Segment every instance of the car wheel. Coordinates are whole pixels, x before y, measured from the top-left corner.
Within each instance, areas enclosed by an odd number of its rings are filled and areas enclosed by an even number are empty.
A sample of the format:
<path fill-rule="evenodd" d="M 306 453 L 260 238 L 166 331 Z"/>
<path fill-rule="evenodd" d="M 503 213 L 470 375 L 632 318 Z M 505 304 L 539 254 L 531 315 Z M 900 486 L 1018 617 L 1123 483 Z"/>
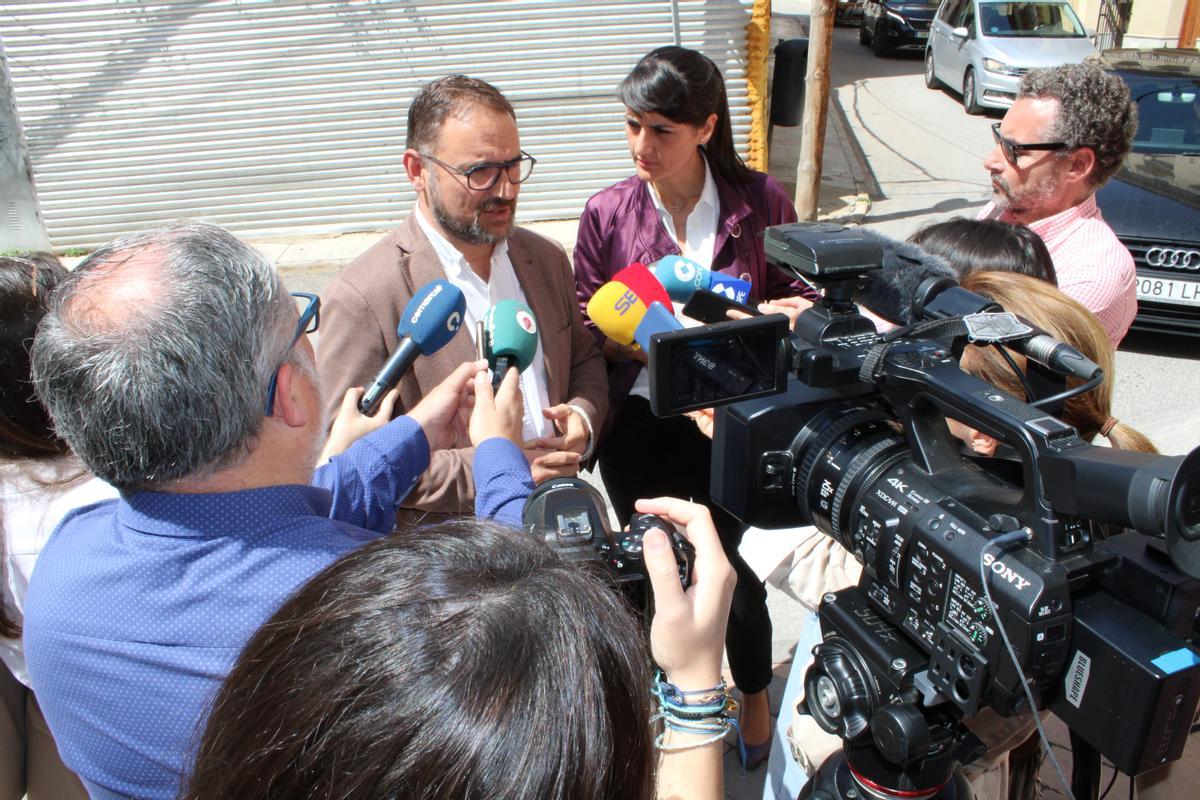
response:
<path fill-rule="evenodd" d="M 931 48 L 926 50 L 924 73 L 925 85 L 930 89 L 936 89 L 942 87 L 942 82 L 936 76 L 934 66 L 934 56 Z"/>
<path fill-rule="evenodd" d="M 865 45 L 869 43 L 869 38 L 866 23 L 865 25 L 865 18 L 860 22 L 859 31 L 859 40 L 860 44 Z"/>
<path fill-rule="evenodd" d="M 982 108 L 978 102 L 976 81 L 974 69 L 969 67 L 965 73 L 963 85 L 963 107 L 967 114 L 973 115 L 977 115 L 982 112 Z"/>
<path fill-rule="evenodd" d="M 873 31 L 872 38 L 872 45 L 873 53 L 878 57 L 882 57 L 888 55 L 891 51 L 887 44 L 887 21 L 881 20 L 876 26 Z"/>

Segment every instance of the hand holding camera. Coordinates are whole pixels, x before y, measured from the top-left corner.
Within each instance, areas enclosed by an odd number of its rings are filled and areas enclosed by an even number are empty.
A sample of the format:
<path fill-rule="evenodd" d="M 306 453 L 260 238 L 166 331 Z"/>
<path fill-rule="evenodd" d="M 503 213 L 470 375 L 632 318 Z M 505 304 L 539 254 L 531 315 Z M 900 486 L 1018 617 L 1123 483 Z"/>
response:
<path fill-rule="evenodd" d="M 651 628 L 651 646 L 653 657 L 672 683 L 685 690 L 712 686 L 719 681 L 726 624 L 736 576 L 722 548 L 709 510 L 704 506 L 673 498 L 638 499 L 636 506 L 639 512 L 658 515 L 683 528 L 686 539 L 696 551 L 690 584 L 685 590 L 679 581 L 679 571 L 669 536 L 674 531 L 648 530 L 643 535 L 646 571 L 654 592 L 655 612 Z"/>

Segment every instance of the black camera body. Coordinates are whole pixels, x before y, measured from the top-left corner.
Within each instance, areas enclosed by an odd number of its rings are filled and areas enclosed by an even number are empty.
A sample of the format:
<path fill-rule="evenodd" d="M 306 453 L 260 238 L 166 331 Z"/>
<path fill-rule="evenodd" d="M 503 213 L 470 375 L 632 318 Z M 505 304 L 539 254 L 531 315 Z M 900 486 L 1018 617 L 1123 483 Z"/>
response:
<path fill-rule="evenodd" d="M 653 527 L 667 532 L 674 553 L 682 586 L 686 589 L 690 584 L 695 552 L 690 542 L 678 532 L 670 522 L 652 514 L 634 514 L 627 530 L 614 532 L 609 525 L 603 499 L 595 488 L 579 478 L 560 477 L 543 482 L 527 498 L 523 513 L 523 524 L 530 534 L 545 541 L 547 545 L 568 560 L 598 565 L 621 587 L 630 594 L 636 606 L 644 607 L 646 576 L 642 541 L 644 534 Z"/>
<path fill-rule="evenodd" d="M 1034 331 L 987 300 L 940 278 L 921 285 L 913 306 L 923 321 L 882 336 L 853 303 L 881 265 L 879 245 L 866 235 L 838 225 L 800 223 L 767 229 L 765 243 L 769 262 L 824 289 L 824 297 L 778 342 L 779 394 L 745 399 L 726 395 L 715 419 L 712 499 L 748 524 L 767 528 L 813 524 L 852 553 L 864 566 L 859 586 L 828 595 L 820 611 L 827 665 L 818 652 L 808 698 L 838 686 L 838 718 L 813 712 L 825 728 L 850 740 L 868 735 L 872 715 L 897 704 L 953 711 L 968 718 L 988 706 L 1005 717 L 1028 709 L 1027 687 L 1037 708 L 1050 708 L 1130 775 L 1179 757 L 1200 697 L 1200 654 L 1195 647 L 1200 587 L 1176 565 L 1195 566 L 1200 537 L 1200 448 L 1181 458 L 1094 447 L 1050 413 L 1010 397 L 961 369 L 958 359 L 968 341 L 1023 347 Z M 737 352 L 738 321 L 652 340 L 649 355 L 682 366 L 704 353 L 704 336 L 721 339 L 723 352 Z M 1011 448 L 1011 459 L 978 459 L 965 456 L 945 423 L 948 416 L 994 436 Z M 1099 542 L 1098 524 L 1133 529 L 1139 533 Z M 688 402 L 658 386 L 660 410 Z M 1010 656 L 1001 634 L 1007 634 L 1016 658 Z"/>

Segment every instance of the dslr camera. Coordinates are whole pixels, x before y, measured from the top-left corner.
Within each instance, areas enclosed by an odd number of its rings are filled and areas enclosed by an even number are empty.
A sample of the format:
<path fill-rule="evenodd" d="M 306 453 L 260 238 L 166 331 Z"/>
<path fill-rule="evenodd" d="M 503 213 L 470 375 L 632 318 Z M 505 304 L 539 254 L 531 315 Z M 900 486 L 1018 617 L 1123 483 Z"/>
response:
<path fill-rule="evenodd" d="M 712 489 L 713 500 L 748 524 L 767 528 L 812 524 L 853 554 L 864 568 L 859 585 L 825 595 L 819 614 L 823 638 L 805 680 L 807 708 L 820 726 L 844 739 L 843 755 L 809 784 L 829 796 L 951 796 L 957 767 L 982 751 L 960 722 L 990 708 L 1003 717 L 1049 708 L 1086 744 L 1131 776 L 1180 757 L 1200 699 L 1200 653 L 1196 648 L 1200 591 L 1200 449 L 1170 457 L 1092 446 L 1050 412 L 1064 398 L 1097 386 L 1104 379 L 1096 365 L 985 299 L 944 278 L 927 280 L 916 290 L 911 324 L 881 336 L 854 304 L 884 263 L 878 240 L 841 225 L 799 223 L 766 229 L 767 260 L 822 290 L 822 298 L 790 327 L 785 316 L 771 315 L 653 335 L 649 349 L 652 407 L 660 416 L 716 405 Z M 962 370 L 959 359 L 967 343 L 1016 348 L 1063 390 L 1029 405 Z M 1009 458 L 983 460 L 966 455 L 946 425 L 949 416 L 1004 441 Z"/>
<path fill-rule="evenodd" d="M 543 482 L 527 498 L 523 513 L 523 525 L 531 535 L 544 541 L 563 558 L 597 569 L 617 586 L 636 610 L 641 612 L 648 623 L 653 612 L 643 554 L 643 536 L 653 528 L 658 528 L 667 533 L 675 558 L 682 586 L 686 589 L 690 584 L 695 552 L 693 545 L 667 520 L 652 514 L 634 514 L 626 530 L 614 532 L 609 524 L 604 500 L 593 486 L 578 478 L 560 477 Z"/>

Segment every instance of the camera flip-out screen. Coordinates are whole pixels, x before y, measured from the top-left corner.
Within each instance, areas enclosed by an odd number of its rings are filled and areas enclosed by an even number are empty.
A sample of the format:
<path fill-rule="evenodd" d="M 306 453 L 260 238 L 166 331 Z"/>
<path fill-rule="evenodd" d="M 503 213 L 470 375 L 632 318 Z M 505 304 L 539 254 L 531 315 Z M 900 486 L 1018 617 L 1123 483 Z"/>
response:
<path fill-rule="evenodd" d="M 650 398 L 653 413 L 661 417 L 735 401 L 779 393 L 785 390 L 787 377 L 783 343 L 790 331 L 787 316 L 773 314 L 753 318 L 653 334 L 649 348 Z"/>

